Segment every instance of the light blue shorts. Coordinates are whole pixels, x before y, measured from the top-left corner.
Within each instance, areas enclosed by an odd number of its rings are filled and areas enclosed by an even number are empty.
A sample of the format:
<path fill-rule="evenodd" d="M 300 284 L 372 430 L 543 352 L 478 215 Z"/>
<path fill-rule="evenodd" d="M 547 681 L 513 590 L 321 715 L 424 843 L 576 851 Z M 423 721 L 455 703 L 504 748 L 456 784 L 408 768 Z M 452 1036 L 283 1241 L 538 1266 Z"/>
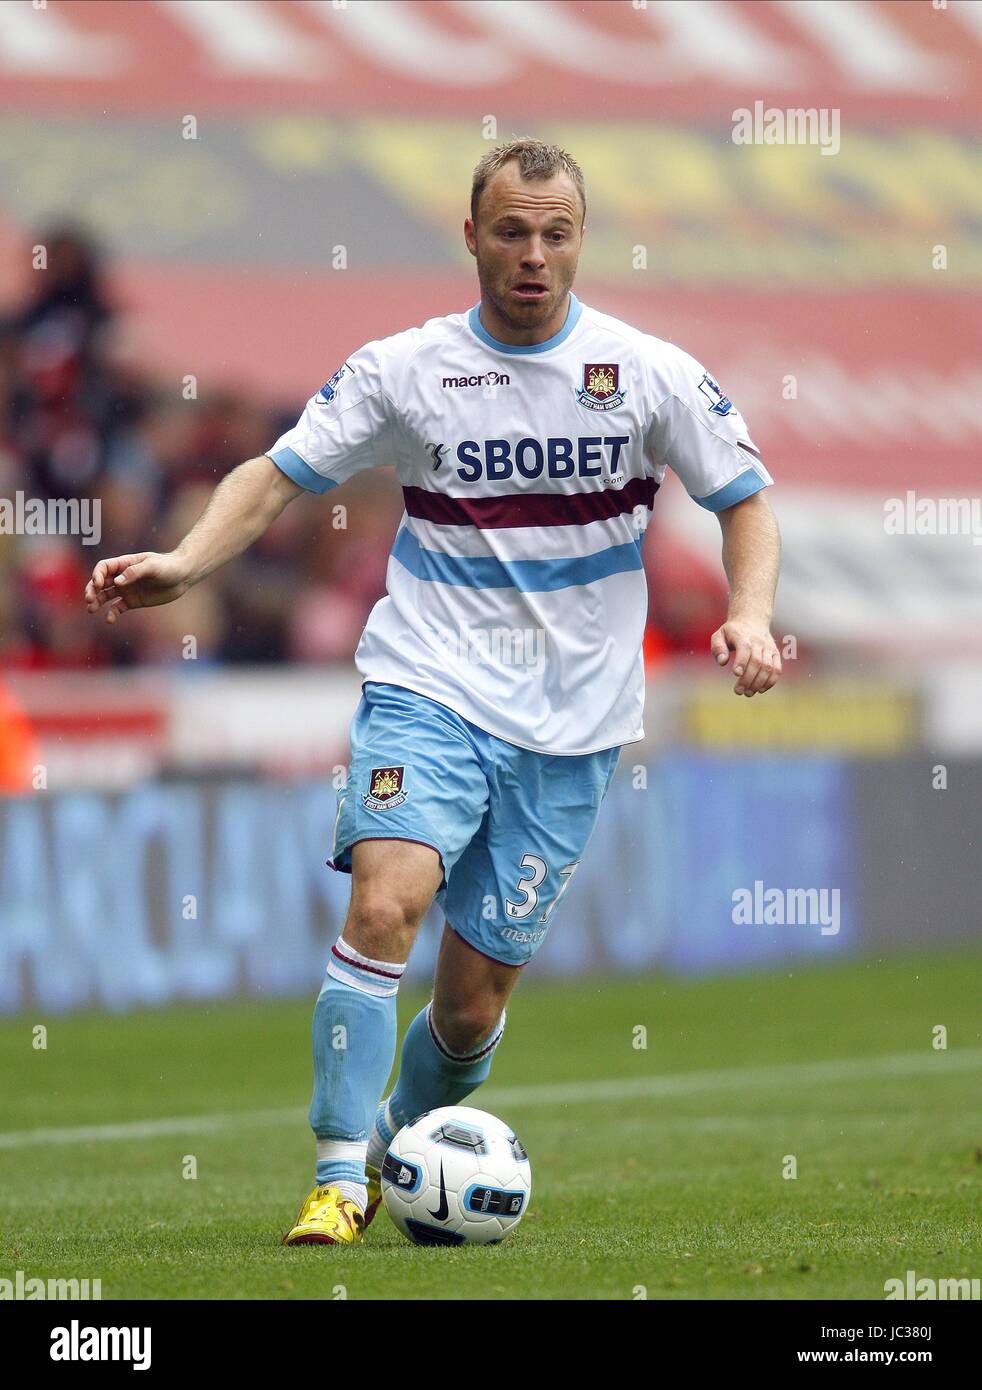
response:
<path fill-rule="evenodd" d="M 585 755 L 556 756 L 523 749 L 482 730 L 447 707 L 402 687 L 367 682 L 351 727 L 351 761 L 347 785 L 339 798 L 332 866 L 350 873 L 352 844 L 365 839 L 402 839 L 432 846 L 441 856 L 444 877 L 436 899 L 453 929 L 477 950 L 506 965 L 527 964 L 545 937 L 590 836 L 621 752 L 617 747 Z"/>

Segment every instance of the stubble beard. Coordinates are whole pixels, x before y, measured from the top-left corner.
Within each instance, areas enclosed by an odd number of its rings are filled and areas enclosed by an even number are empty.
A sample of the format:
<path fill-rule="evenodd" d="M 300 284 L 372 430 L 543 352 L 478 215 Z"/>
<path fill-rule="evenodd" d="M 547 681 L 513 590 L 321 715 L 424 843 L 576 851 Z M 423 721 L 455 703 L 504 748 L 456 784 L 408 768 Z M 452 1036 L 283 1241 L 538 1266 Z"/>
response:
<path fill-rule="evenodd" d="M 548 321 L 566 292 L 571 288 L 572 281 L 564 285 L 558 294 L 550 294 L 548 298 L 540 302 L 528 302 L 522 312 L 518 304 L 509 300 L 503 281 L 501 293 L 478 258 L 477 269 L 480 289 L 483 297 L 491 301 L 499 315 L 513 329 L 526 330 L 535 328 Z"/>

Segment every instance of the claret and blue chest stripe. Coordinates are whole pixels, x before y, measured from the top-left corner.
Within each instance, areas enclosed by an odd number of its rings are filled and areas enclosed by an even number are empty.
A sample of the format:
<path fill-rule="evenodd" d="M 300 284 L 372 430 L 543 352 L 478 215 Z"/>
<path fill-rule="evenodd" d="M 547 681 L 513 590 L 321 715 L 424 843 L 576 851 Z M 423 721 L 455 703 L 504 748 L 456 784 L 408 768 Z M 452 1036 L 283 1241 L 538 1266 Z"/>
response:
<path fill-rule="evenodd" d="M 547 592 L 590 583 L 618 574 L 643 569 L 640 538 L 586 555 L 543 560 L 503 561 L 494 556 L 471 557 L 454 556 L 423 548 L 416 537 L 405 526 L 399 529 L 391 554 L 418 580 L 483 589 L 513 588 L 524 593 Z"/>
<path fill-rule="evenodd" d="M 571 494 L 529 493 L 512 493 L 500 496 L 478 498 L 453 496 L 413 486 L 403 487 L 406 511 L 412 517 L 443 525 L 472 525 L 482 529 L 515 528 L 519 527 L 581 525 L 633 513 L 638 506 L 651 509 L 658 484 L 651 478 L 630 479 L 623 487 Z"/>

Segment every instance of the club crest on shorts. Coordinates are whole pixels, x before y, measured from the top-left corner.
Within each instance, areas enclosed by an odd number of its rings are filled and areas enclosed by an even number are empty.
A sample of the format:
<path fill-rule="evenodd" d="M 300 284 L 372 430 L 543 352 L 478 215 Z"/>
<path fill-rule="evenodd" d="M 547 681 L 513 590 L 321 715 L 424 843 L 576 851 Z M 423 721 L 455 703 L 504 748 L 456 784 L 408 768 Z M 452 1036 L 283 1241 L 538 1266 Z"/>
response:
<path fill-rule="evenodd" d="M 584 364 L 583 373 L 583 385 L 577 392 L 577 398 L 580 404 L 592 410 L 607 411 L 620 405 L 623 401 L 626 393 L 619 389 L 619 364 Z"/>
<path fill-rule="evenodd" d="M 363 794 L 363 802 L 369 809 L 384 810 L 396 807 L 404 802 L 408 794 L 404 788 L 404 766 L 375 768 L 371 770 L 369 791 Z"/>

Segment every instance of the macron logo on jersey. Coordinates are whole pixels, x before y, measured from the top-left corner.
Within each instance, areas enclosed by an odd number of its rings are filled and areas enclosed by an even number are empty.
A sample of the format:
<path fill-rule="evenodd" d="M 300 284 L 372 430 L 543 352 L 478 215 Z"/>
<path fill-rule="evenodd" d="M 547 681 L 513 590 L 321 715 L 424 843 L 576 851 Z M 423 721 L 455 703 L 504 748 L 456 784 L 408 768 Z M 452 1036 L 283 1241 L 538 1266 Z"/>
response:
<path fill-rule="evenodd" d="M 465 387 L 484 386 L 505 386 L 510 385 L 510 374 L 490 370 L 482 374 L 466 376 L 443 376 L 442 381 L 443 388 L 452 388 L 457 389 Z"/>

